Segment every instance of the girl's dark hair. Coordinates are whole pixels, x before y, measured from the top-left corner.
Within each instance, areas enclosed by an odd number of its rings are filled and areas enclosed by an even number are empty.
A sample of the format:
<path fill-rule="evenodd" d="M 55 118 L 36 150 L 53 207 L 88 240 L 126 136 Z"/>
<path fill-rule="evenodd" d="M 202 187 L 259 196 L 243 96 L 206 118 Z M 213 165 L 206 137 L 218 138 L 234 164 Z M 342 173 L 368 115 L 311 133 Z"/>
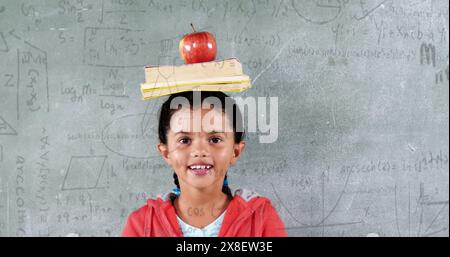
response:
<path fill-rule="evenodd" d="M 177 97 L 185 97 L 189 103 L 190 108 L 192 109 L 194 105 L 194 94 L 200 94 L 200 103 L 203 103 L 204 100 L 209 97 L 214 97 L 219 100 L 221 103 L 222 112 L 226 114 L 229 119 L 232 123 L 234 135 L 234 143 L 236 144 L 244 140 L 245 134 L 242 123 L 242 115 L 235 101 L 225 93 L 219 91 L 217 92 L 208 91 L 200 92 L 188 91 L 184 92 L 173 94 L 162 104 L 159 115 L 159 121 L 158 132 L 160 143 L 167 145 L 167 133 L 170 128 L 170 120 L 174 113 L 179 110 L 179 108 L 175 109 L 170 106 L 173 99 Z M 221 191 L 232 197 L 232 193 L 229 187 L 224 184 Z M 175 185 L 180 189 L 177 173 L 174 173 L 173 176 Z M 226 102 L 228 106 L 232 105 L 232 113 L 228 112 Z M 227 180 L 227 174 L 224 179 Z"/>

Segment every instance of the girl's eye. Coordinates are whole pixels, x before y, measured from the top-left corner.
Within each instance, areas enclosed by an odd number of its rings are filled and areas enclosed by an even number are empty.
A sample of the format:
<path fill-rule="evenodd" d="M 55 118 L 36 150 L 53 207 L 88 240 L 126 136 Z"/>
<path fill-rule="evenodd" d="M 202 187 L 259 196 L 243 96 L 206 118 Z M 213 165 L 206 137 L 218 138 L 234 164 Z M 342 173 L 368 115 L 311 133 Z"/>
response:
<path fill-rule="evenodd" d="M 222 139 L 217 137 L 213 137 L 215 138 L 211 138 L 210 141 L 214 143 L 218 143 L 222 141 Z"/>
<path fill-rule="evenodd" d="M 190 142 L 190 139 L 188 138 L 183 138 L 178 141 L 183 144 L 188 144 L 186 143 Z"/>

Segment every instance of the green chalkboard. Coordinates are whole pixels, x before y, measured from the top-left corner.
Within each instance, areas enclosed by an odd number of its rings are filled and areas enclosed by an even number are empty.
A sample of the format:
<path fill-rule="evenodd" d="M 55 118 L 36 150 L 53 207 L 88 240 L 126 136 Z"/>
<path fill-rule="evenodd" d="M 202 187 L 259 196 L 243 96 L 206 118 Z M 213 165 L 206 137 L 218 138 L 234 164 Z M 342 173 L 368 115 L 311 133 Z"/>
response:
<path fill-rule="evenodd" d="M 189 0 L 173 1 L 151 0 L 77 0 L 21 1 L 3 0 L 0 4 L 0 236 L 119 236 L 130 212 L 145 204 L 146 199 L 168 191 L 174 187 L 171 169 L 157 153 L 157 113 L 165 98 L 143 101 L 138 87 L 144 80 L 144 66 L 148 64 L 182 64 L 178 51 L 178 43 L 183 35 L 192 31 L 190 24 L 215 35 L 218 47 L 217 59 L 236 57 L 243 63 L 244 72 L 252 78 L 252 89 L 229 95 L 259 99 L 277 98 L 278 112 L 267 112 L 267 120 L 277 117 L 276 139 L 273 143 L 261 143 L 262 132 L 248 133 L 246 150 L 238 163 L 229 170 L 228 176 L 231 189 L 248 188 L 269 198 L 284 222 L 290 236 L 448 236 L 449 154 L 449 26 L 448 0 L 272 0 L 233 1 L 229 0 Z"/>

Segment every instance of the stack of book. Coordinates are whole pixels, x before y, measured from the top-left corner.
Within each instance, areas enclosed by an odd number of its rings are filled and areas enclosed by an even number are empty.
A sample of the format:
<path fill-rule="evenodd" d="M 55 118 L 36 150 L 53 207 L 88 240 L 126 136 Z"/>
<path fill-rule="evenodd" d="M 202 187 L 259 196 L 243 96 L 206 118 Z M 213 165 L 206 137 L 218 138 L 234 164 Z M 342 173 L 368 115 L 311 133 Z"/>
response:
<path fill-rule="evenodd" d="M 145 83 L 141 83 L 141 92 L 144 100 L 150 99 L 185 91 L 211 91 L 234 92 L 241 92 L 251 87 L 251 78 L 243 73 L 242 66 L 238 59 L 233 58 L 223 60 L 191 64 L 170 66 L 169 65 L 159 66 L 145 66 Z"/>

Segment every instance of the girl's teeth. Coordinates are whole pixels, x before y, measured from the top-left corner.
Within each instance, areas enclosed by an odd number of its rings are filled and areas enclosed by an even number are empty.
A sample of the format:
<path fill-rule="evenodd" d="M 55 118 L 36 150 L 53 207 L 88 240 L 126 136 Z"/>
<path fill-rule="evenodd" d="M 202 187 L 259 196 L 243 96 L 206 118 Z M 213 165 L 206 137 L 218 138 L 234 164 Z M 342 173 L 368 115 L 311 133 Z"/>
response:
<path fill-rule="evenodd" d="M 198 165 L 196 166 L 190 166 L 191 169 L 208 169 L 212 167 L 209 165 Z"/>

